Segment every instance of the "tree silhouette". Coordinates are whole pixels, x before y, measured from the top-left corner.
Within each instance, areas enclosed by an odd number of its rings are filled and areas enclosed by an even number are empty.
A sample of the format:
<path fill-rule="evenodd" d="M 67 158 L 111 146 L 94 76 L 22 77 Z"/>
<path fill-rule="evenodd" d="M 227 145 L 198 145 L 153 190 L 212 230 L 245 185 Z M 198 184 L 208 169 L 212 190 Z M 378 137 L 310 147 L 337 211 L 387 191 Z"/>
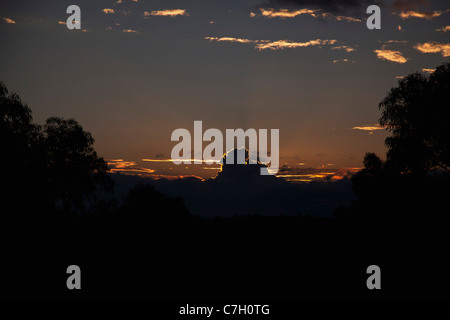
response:
<path fill-rule="evenodd" d="M 386 127 L 393 135 L 387 138 L 385 142 L 389 149 L 387 155 L 387 165 L 397 171 L 403 173 L 422 175 L 434 168 L 440 168 L 448 172 L 450 168 L 450 141 L 448 137 L 448 120 L 450 113 L 448 106 L 450 99 L 450 62 L 440 66 L 428 77 L 415 73 L 411 74 L 399 81 L 399 85 L 392 89 L 379 105 L 382 115 L 379 121 L 381 125 Z"/>
<path fill-rule="evenodd" d="M 51 117 L 46 122 L 42 129 L 44 148 L 46 152 L 47 166 L 51 185 L 56 199 L 61 199 L 65 210 L 76 207 L 79 211 L 84 209 L 84 199 L 90 200 L 92 197 L 97 185 L 101 185 L 108 190 L 112 187 L 111 180 L 107 177 L 106 173 L 108 169 L 106 161 L 98 156 L 93 147 L 94 140 L 89 132 L 84 131 L 80 124 L 73 119 L 66 120 L 61 118 Z"/>
<path fill-rule="evenodd" d="M 447 216 L 440 214 L 441 208 L 445 205 L 446 193 L 449 188 L 450 158 L 449 154 L 450 144 L 448 137 L 447 120 L 450 115 L 448 104 L 450 100 L 450 63 L 446 63 L 436 68 L 429 78 L 417 73 L 411 74 L 399 81 L 398 86 L 392 89 L 379 105 L 382 115 L 379 121 L 380 125 L 385 127 L 393 134 L 384 141 L 388 148 L 386 161 L 382 161 L 378 156 L 372 153 L 366 153 L 364 160 L 364 168 L 353 177 L 353 189 L 358 200 L 352 204 L 353 212 L 361 213 L 366 217 L 403 221 L 433 221 L 433 219 L 448 220 Z"/>
<path fill-rule="evenodd" d="M 32 210 L 33 206 L 40 207 L 44 207 L 48 205 L 46 196 L 47 186 L 42 174 L 45 169 L 42 159 L 42 155 L 38 146 L 41 139 L 40 131 L 40 127 L 32 123 L 31 109 L 21 101 L 20 97 L 14 93 L 10 93 L 4 84 L 0 81 L 0 148 L 2 152 L 0 159 L 0 165 L 2 169 L 1 179 L 2 189 L 1 197 L 2 199 L 1 204 L 3 208 L 3 218 L 9 218 L 14 214 L 18 216 L 22 212 Z"/>
<path fill-rule="evenodd" d="M 24 215 L 40 217 L 37 212 L 45 210 L 47 212 L 55 208 L 56 201 L 61 200 L 65 210 L 83 210 L 86 201 L 92 199 L 95 189 L 99 186 L 110 189 L 113 184 L 106 174 L 108 170 L 106 162 L 102 158 L 98 157 L 93 147 L 94 139 L 73 119 L 66 120 L 53 117 L 48 119 L 43 127 L 32 122 L 31 109 L 14 93 L 10 93 L 4 84 L 0 81 L 0 147 L 2 151 L 0 162 L 2 169 L 2 183 L 4 191 L 1 195 L 1 204 L 10 218 L 18 218 Z"/>

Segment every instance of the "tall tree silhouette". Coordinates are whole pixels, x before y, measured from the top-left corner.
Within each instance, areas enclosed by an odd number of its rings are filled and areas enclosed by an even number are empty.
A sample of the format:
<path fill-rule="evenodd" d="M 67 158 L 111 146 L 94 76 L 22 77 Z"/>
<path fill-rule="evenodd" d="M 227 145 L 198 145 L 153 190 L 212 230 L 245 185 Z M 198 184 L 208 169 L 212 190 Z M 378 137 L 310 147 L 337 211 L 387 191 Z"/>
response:
<path fill-rule="evenodd" d="M 388 148 L 386 161 L 382 161 L 379 157 L 372 153 L 366 153 L 364 160 L 364 168 L 353 177 L 353 189 L 358 199 L 353 205 L 353 212 L 361 213 L 366 217 L 373 217 L 401 221 L 411 220 L 422 221 L 426 218 L 429 222 L 435 219 L 448 220 L 447 216 L 440 214 L 450 185 L 450 142 L 447 123 L 450 113 L 448 106 L 450 99 L 450 63 L 445 63 L 437 68 L 429 77 L 416 73 L 411 74 L 399 81 L 398 86 L 392 89 L 379 105 L 382 115 L 379 121 L 380 125 L 384 126 L 393 134 L 384 141 Z"/>
<path fill-rule="evenodd" d="M 112 185 L 106 174 L 108 170 L 107 164 L 105 160 L 99 157 L 93 147 L 94 140 L 89 132 L 84 131 L 80 124 L 73 119 L 64 120 L 60 118 L 50 117 L 42 128 L 43 141 L 46 154 L 48 172 L 53 193 L 55 198 L 62 200 L 65 211 L 73 207 L 83 211 L 85 199 L 90 200 L 92 197 L 97 185 L 101 184 L 108 189 L 112 187 Z"/>
<path fill-rule="evenodd" d="M 43 210 L 47 211 L 54 208 L 57 200 L 61 201 L 65 210 L 83 210 L 86 201 L 92 199 L 95 189 L 99 186 L 109 190 L 112 186 L 112 182 L 106 174 L 108 170 L 106 162 L 98 156 L 93 147 L 94 140 L 89 132 L 84 131 L 80 124 L 72 119 L 66 120 L 54 117 L 49 118 L 43 126 L 33 124 L 31 110 L 16 93 L 10 93 L 4 84 L 0 81 L 0 146 L 2 153 L 0 164 L 2 168 L 2 183 L 5 191 L 1 195 L 2 199 L 1 204 L 5 209 L 6 214 L 15 217 L 26 215 L 32 216 Z"/>
<path fill-rule="evenodd" d="M 448 104 L 450 100 L 450 63 L 439 66 L 428 78 L 415 72 L 399 81 L 399 85 L 392 89 L 379 105 L 382 115 L 379 121 L 381 125 L 386 127 L 393 135 L 387 138 L 385 142 L 389 149 L 387 155 L 387 165 L 402 173 L 419 174 L 424 174 L 431 169 L 438 167 L 448 172 L 450 168 L 450 141 L 448 137 L 448 119 L 450 115 Z"/>
<path fill-rule="evenodd" d="M 2 199 L 1 204 L 4 210 L 2 217 L 7 218 L 14 214 L 17 215 L 22 211 L 31 210 L 33 206 L 42 207 L 48 199 L 45 195 L 47 188 L 46 182 L 42 174 L 44 170 L 42 154 L 38 145 L 41 140 L 40 127 L 32 123 L 31 109 L 25 104 L 22 101 L 18 95 L 14 93 L 10 93 L 4 84 L 0 81 L 0 147 L 2 154 L 0 158 L 0 165 L 2 169 L 1 177 L 2 191 L 0 195 Z"/>

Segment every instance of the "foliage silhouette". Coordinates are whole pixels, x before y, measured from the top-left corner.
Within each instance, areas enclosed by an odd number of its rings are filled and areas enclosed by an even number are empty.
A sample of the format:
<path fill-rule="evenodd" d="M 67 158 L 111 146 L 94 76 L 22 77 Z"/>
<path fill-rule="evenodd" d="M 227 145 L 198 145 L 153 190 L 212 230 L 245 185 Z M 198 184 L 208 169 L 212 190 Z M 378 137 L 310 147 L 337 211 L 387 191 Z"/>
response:
<path fill-rule="evenodd" d="M 106 161 L 99 157 L 93 147 L 94 140 L 89 132 L 84 131 L 82 127 L 73 119 L 64 120 L 60 118 L 50 117 L 46 122 L 42 129 L 43 143 L 47 161 L 48 175 L 52 188 L 53 195 L 55 199 L 61 199 L 65 211 L 75 208 L 83 211 L 85 199 L 92 200 L 97 186 L 101 185 L 108 190 L 112 190 L 112 182 L 107 175 L 108 168 Z"/>
<path fill-rule="evenodd" d="M 112 187 L 112 181 L 106 174 L 108 170 L 106 162 L 97 155 L 93 147 L 94 139 L 73 119 L 68 120 L 52 117 L 47 120 L 45 125 L 41 126 L 33 123 L 30 108 L 14 93 L 10 93 L 4 84 L 0 81 L 0 147 L 4 155 L 0 160 L 1 167 L 5 168 L 2 181 L 5 190 L 2 194 L 2 202 L 7 216 L 13 219 L 25 217 L 44 218 L 46 214 L 55 211 L 57 202 L 61 201 L 63 210 L 67 212 L 84 212 L 86 202 L 93 199 L 97 187 L 102 187 L 109 191 Z"/>
<path fill-rule="evenodd" d="M 369 219 L 385 226 L 402 223 L 415 224 L 442 222 L 445 226 L 450 218 L 441 211 L 446 205 L 445 201 L 450 185 L 450 160 L 449 156 L 450 142 L 448 135 L 447 120 L 450 114 L 448 103 L 450 99 L 450 62 L 440 66 L 428 77 L 415 73 L 411 74 L 399 81 L 398 86 L 392 89 L 379 105 L 382 113 L 379 123 L 393 134 L 384 141 L 388 148 L 386 161 L 382 161 L 378 156 L 372 153 L 367 153 L 364 158 L 364 168 L 353 177 L 353 189 L 358 200 L 352 204 L 349 214 L 353 219 Z M 342 208 L 337 214 L 342 217 Z"/>
<path fill-rule="evenodd" d="M 428 78 L 415 72 L 400 80 L 398 86 L 392 89 L 379 105 L 382 115 L 379 121 L 381 126 L 385 126 L 393 135 L 385 140 L 389 149 L 387 155 L 388 166 L 392 166 L 394 170 L 404 173 L 423 175 L 433 168 L 441 168 L 449 173 L 450 167 L 450 139 L 448 139 L 448 120 L 450 113 L 448 106 L 450 99 L 450 62 L 437 67 Z"/>

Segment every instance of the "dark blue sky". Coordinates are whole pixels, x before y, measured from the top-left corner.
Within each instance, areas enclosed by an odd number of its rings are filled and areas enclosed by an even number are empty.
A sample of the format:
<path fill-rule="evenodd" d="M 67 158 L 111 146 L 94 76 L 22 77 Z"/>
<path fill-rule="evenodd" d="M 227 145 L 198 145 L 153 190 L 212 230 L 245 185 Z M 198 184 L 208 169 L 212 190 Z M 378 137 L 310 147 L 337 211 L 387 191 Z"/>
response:
<path fill-rule="evenodd" d="M 170 170 L 179 174 L 192 169 L 141 161 L 141 159 L 168 159 L 174 143 L 170 141 L 171 132 L 179 127 L 193 130 L 193 120 L 202 120 L 204 128 L 280 128 L 280 162 L 291 166 L 339 168 L 360 166 L 365 152 L 375 152 L 384 157 L 384 130 L 358 130 L 352 128 L 374 126 L 380 116 L 377 105 L 399 78 L 414 71 L 425 72 L 448 60 L 450 55 L 450 30 L 444 31 L 450 24 L 448 1 L 383 1 L 381 30 L 367 30 L 365 21 L 367 5 L 352 5 L 335 8 L 332 1 L 319 1 L 318 6 L 311 1 L 127 1 L 111 1 L 0 1 L 0 80 L 5 82 L 9 89 L 18 92 L 31 108 L 36 122 L 41 123 L 49 116 L 73 117 L 94 135 L 98 153 L 108 159 L 124 159 L 135 169 L 144 164 L 150 174 L 170 174 Z M 66 9 L 71 3 L 81 7 L 81 30 L 68 30 L 64 24 L 68 16 Z M 173 9 L 184 9 L 183 15 L 165 16 Z M 287 18 L 279 17 L 284 12 L 297 16 Z M 263 44 L 272 44 L 272 49 L 261 49 Z M 102 9 L 113 9 L 114 13 L 104 13 Z"/>

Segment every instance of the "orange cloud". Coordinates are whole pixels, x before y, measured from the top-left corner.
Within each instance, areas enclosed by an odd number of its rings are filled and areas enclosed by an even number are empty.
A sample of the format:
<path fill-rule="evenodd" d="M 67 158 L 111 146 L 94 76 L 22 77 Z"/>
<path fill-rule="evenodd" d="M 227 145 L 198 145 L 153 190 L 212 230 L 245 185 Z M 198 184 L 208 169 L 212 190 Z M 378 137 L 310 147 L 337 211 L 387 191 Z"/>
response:
<path fill-rule="evenodd" d="M 58 21 L 58 24 L 62 25 L 66 25 L 66 22 L 62 21 Z"/>
<path fill-rule="evenodd" d="M 424 68 L 423 67 L 422 72 L 426 72 L 431 74 L 432 73 L 436 70 L 434 69 L 428 68 Z"/>
<path fill-rule="evenodd" d="M 333 60 L 333 63 L 343 62 L 347 62 L 350 60 L 346 59 L 336 59 L 338 60 Z"/>
<path fill-rule="evenodd" d="M 257 40 L 252 40 L 239 38 L 229 37 L 205 37 L 203 38 L 211 41 L 224 42 L 230 42 L 247 43 L 254 43 L 259 41 Z"/>
<path fill-rule="evenodd" d="M 180 160 L 194 162 L 194 161 L 199 162 L 206 163 L 210 161 L 214 161 L 216 160 L 200 159 L 141 159 L 142 161 L 147 162 L 165 162 L 172 163 L 172 162 Z"/>
<path fill-rule="evenodd" d="M 382 49 L 378 50 L 374 50 L 374 51 L 379 59 L 386 60 L 398 63 L 405 63 L 408 61 L 407 58 L 403 57 L 402 53 L 399 51 L 389 50 L 385 49 Z"/>
<path fill-rule="evenodd" d="M 291 18 L 295 17 L 299 15 L 308 14 L 310 15 L 320 10 L 303 9 L 292 11 L 286 9 L 282 9 L 276 10 L 272 8 L 265 9 L 261 8 L 260 11 L 262 16 L 270 18 L 283 18 L 281 19 L 287 18 Z M 253 16 L 254 18 L 254 13 Z"/>
<path fill-rule="evenodd" d="M 432 19 L 440 16 L 445 12 L 439 11 L 430 11 L 426 12 L 414 11 L 403 11 L 399 13 L 400 18 L 404 20 L 409 18 L 413 18 Z"/>
<path fill-rule="evenodd" d="M 336 16 L 330 13 L 326 12 L 323 12 L 319 14 L 312 13 L 311 16 L 315 17 L 313 18 L 318 18 L 320 17 L 325 18 L 334 19 L 338 21 L 351 22 L 361 22 L 362 20 L 356 18 L 345 16 Z"/>
<path fill-rule="evenodd" d="M 203 38 L 211 41 L 224 42 L 249 43 L 255 43 L 255 49 L 262 50 L 270 49 L 271 50 L 278 50 L 286 48 L 293 48 L 313 46 L 330 45 L 336 44 L 337 40 L 324 40 L 318 39 L 312 40 L 305 42 L 294 42 L 287 40 L 279 40 L 275 41 L 263 40 L 254 40 L 242 38 L 226 37 L 220 37 L 222 38 L 214 37 L 205 37 Z"/>
<path fill-rule="evenodd" d="M 125 33 L 133 33 L 137 34 L 138 32 L 138 31 L 130 29 L 123 29 L 122 31 Z"/>
<path fill-rule="evenodd" d="M 111 172 L 124 174 L 127 175 L 131 175 L 148 176 L 155 172 L 156 171 L 152 169 L 139 166 L 133 161 L 125 161 L 122 159 L 108 159 L 107 162 Z"/>
<path fill-rule="evenodd" d="M 377 124 L 373 124 L 375 125 L 362 126 L 358 126 L 351 128 L 354 130 L 371 131 L 380 130 L 384 129 L 384 128 Z"/>
<path fill-rule="evenodd" d="M 9 18 L 5 17 L 3 19 L 5 23 L 10 24 L 14 24 L 17 23 L 13 20 Z"/>
<path fill-rule="evenodd" d="M 262 16 L 269 18 L 282 18 L 280 19 L 293 18 L 305 14 L 317 18 L 321 17 L 324 18 L 330 18 L 335 19 L 339 21 L 350 22 L 361 22 L 361 20 L 356 18 L 345 16 L 336 16 L 330 13 L 326 12 L 318 12 L 322 9 L 311 10 L 313 9 L 301 9 L 297 10 L 279 9 L 278 10 L 271 8 L 263 8 L 259 9 Z M 254 17 L 257 15 L 251 11 L 250 17 Z"/>
<path fill-rule="evenodd" d="M 355 18 L 351 17 L 343 16 L 335 16 L 334 18 L 339 21 L 352 22 L 360 22 L 363 20 Z"/>
<path fill-rule="evenodd" d="M 345 46 L 340 46 L 332 47 L 333 50 L 345 50 L 347 52 L 352 52 L 356 50 L 357 49 L 347 46 L 343 45 Z"/>
<path fill-rule="evenodd" d="M 435 31 L 446 32 L 450 31 L 450 26 L 445 26 L 444 28 L 444 26 L 440 28 L 435 30 Z"/>
<path fill-rule="evenodd" d="M 389 40 L 387 41 L 386 42 L 384 46 L 383 44 L 383 49 L 385 48 L 386 44 L 398 43 L 399 44 L 405 44 L 408 42 L 404 40 Z"/>
<path fill-rule="evenodd" d="M 434 42 L 426 42 L 421 44 L 417 44 L 414 48 L 419 51 L 423 53 L 441 53 L 443 57 L 449 57 L 450 55 L 450 43 L 442 43 L 436 42 L 432 41 Z"/>
<path fill-rule="evenodd" d="M 114 9 L 106 8 L 104 9 L 101 10 L 101 11 L 106 14 L 114 14 L 115 12 L 115 10 Z"/>
<path fill-rule="evenodd" d="M 293 42 L 286 40 L 278 40 L 278 41 L 258 43 L 255 47 L 256 49 L 260 50 L 264 50 L 268 49 L 273 50 L 278 50 L 286 48 L 293 48 L 313 46 L 327 45 L 329 44 L 331 45 L 337 42 L 337 40 L 328 40 L 314 39 L 316 40 L 312 40 L 305 42 Z"/>
<path fill-rule="evenodd" d="M 160 10 L 150 11 L 152 12 L 145 11 L 144 14 L 145 17 L 152 16 L 168 16 L 173 17 L 181 15 L 181 16 L 186 15 L 187 15 L 187 13 L 185 9 L 168 9 L 164 10 Z"/>

